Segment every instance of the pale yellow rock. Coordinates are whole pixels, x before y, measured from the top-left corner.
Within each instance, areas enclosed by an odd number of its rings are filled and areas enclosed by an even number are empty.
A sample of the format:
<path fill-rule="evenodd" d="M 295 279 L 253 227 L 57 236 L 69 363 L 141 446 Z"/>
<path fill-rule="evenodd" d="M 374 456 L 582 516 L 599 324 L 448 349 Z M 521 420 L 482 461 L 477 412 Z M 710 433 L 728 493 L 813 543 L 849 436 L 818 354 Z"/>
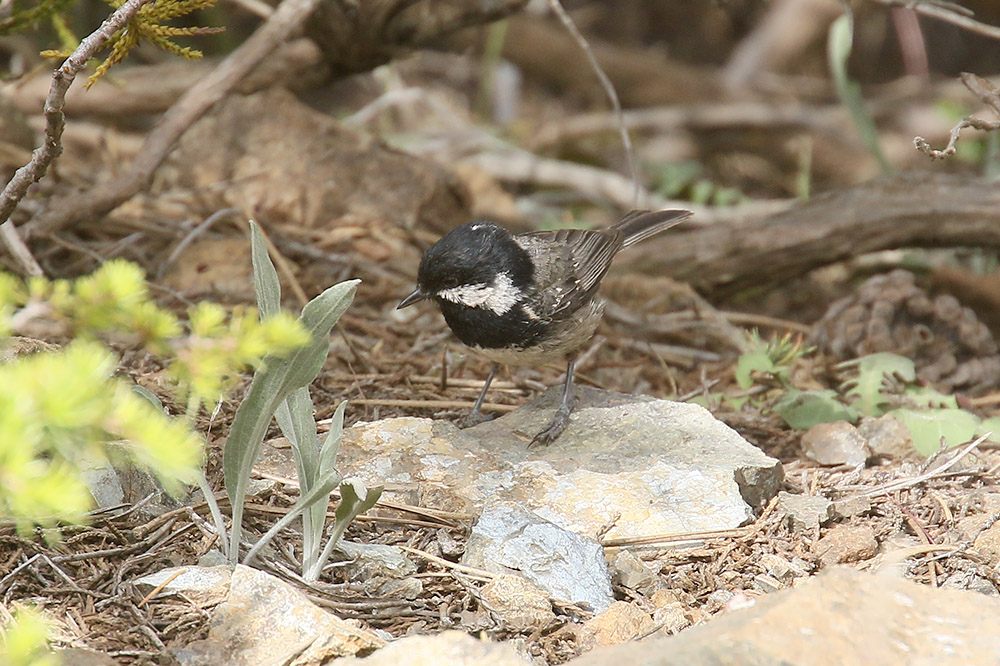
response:
<path fill-rule="evenodd" d="M 651 617 L 633 604 L 622 601 L 615 601 L 607 609 L 586 622 L 580 632 L 580 638 L 581 646 L 585 649 L 596 647 L 615 645 L 635 638 L 653 629 L 656 625 Z"/>
<path fill-rule="evenodd" d="M 769 666 L 861 666 L 884 665 L 927 666 L 962 666 L 1000 664 L 1000 642 L 996 629 L 1000 624 L 1000 600 L 973 592 L 937 589 L 893 577 L 868 574 L 845 567 L 837 567 L 794 588 L 763 596 L 751 608 L 722 614 L 701 625 L 686 630 L 675 636 L 597 649 L 571 662 L 572 666 L 608 666 L 622 664 L 649 666 L 736 666 L 740 665 Z"/>
<path fill-rule="evenodd" d="M 394 641 L 366 658 L 355 657 L 336 660 L 336 666 L 530 666 L 531 662 L 520 656 L 514 648 L 508 644 L 479 641 L 460 631 L 447 631 L 440 634 L 429 636 L 410 636 Z"/>
<path fill-rule="evenodd" d="M 543 628 L 556 619 L 548 595 L 540 588 L 521 576 L 513 575 L 498 575 L 480 591 L 484 601 L 503 623 L 503 628 L 510 631 L 521 632 Z"/>
<path fill-rule="evenodd" d="M 186 663 L 209 664 L 216 666 L 318 666 L 332 659 L 370 651 L 383 646 L 386 642 L 354 621 L 341 619 L 314 604 L 298 589 L 262 571 L 239 565 L 232 572 L 229 593 L 225 601 L 217 607 L 211 619 L 208 638 L 187 645 L 185 650 L 191 656 Z"/>

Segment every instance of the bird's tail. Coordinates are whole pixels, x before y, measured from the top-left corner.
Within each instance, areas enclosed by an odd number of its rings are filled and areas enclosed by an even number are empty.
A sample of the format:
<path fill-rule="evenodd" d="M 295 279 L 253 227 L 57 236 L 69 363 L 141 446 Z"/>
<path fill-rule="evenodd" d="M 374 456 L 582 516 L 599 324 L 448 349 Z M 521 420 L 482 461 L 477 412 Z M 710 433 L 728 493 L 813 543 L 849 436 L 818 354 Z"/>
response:
<path fill-rule="evenodd" d="M 612 229 L 623 232 L 623 248 L 636 243 L 678 224 L 688 217 L 692 215 L 691 211 L 680 209 L 653 211 L 645 210 L 632 210 L 611 226 Z"/>

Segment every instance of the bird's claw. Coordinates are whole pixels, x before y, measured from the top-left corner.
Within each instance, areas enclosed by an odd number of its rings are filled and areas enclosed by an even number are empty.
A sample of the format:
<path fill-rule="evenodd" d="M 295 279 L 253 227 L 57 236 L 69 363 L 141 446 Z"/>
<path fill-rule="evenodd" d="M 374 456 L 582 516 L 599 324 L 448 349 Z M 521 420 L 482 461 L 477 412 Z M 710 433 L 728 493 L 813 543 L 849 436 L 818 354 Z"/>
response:
<path fill-rule="evenodd" d="M 559 408 L 556 412 L 550 424 L 543 430 L 537 434 L 528 445 L 529 447 L 538 446 L 545 446 L 551 444 L 561 435 L 568 425 L 570 413 L 571 409 Z"/>

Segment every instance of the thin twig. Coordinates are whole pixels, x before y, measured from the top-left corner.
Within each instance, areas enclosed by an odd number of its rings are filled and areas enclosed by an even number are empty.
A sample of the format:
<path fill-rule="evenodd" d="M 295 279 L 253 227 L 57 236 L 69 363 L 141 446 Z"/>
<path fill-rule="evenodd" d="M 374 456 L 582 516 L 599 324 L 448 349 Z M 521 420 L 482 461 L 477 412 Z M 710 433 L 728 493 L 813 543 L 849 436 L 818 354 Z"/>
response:
<path fill-rule="evenodd" d="M 217 211 L 211 215 L 185 235 L 170 253 L 168 257 L 162 262 L 157 271 L 157 279 L 162 278 L 166 271 L 180 256 L 187 247 L 202 234 L 206 232 L 217 222 L 221 219 L 230 215 L 237 215 L 241 212 L 239 208 L 233 207 L 228 207 Z"/>
<path fill-rule="evenodd" d="M 40 276 L 44 274 L 42 269 L 18 233 L 16 227 L 10 219 L 0 224 L 0 239 L 13 257 L 20 265 L 25 275 Z"/>
<path fill-rule="evenodd" d="M 636 162 L 630 136 L 624 122 L 624 116 L 620 101 L 613 84 L 598 62 L 596 57 L 588 43 L 561 4 L 559 0 L 549 0 L 549 5 L 551 9 L 558 17 L 579 47 L 584 51 L 593 70 L 597 76 L 603 89 L 612 104 L 625 150 L 630 173 L 633 183 L 633 194 L 631 208 L 639 207 L 640 191 L 640 184 Z"/>
<path fill-rule="evenodd" d="M 494 580 L 495 574 L 489 571 L 455 563 L 418 549 L 403 545 L 396 546 L 405 551 L 428 560 L 445 568 L 449 569 L 486 580 Z"/>
<path fill-rule="evenodd" d="M 955 455 L 941 465 L 910 478 L 894 481 L 869 491 L 858 494 L 845 499 L 845 501 L 862 497 L 870 498 L 880 496 L 894 491 L 912 487 L 946 472 L 969 453 L 991 436 L 992 433 L 987 433 L 972 441 Z"/>
<path fill-rule="evenodd" d="M 966 30 L 994 39 L 1000 40 L 1000 27 L 983 23 L 972 18 L 962 10 L 969 11 L 965 8 L 952 3 L 947 4 L 927 1 L 901 0 L 875 0 L 881 4 L 911 9 L 920 14 L 956 25 Z"/>
<path fill-rule="evenodd" d="M 921 152 L 933 159 L 938 159 L 954 155 L 956 151 L 956 145 L 962 130 L 969 127 L 983 131 L 990 131 L 1000 129 L 1000 121 L 993 121 L 982 119 L 972 116 L 967 116 L 952 128 L 947 146 L 942 150 L 936 150 L 932 148 L 927 140 L 920 136 L 914 137 L 914 146 Z M 969 91 L 1000 115 L 1000 89 L 987 80 L 970 73 L 962 73 L 959 78 Z"/>
<path fill-rule="evenodd" d="M 177 578 L 183 574 L 187 573 L 188 569 L 181 569 L 176 571 L 158 585 L 143 598 L 137 605 L 140 608 L 147 603 Z"/>
<path fill-rule="evenodd" d="M 415 409 L 470 409 L 473 405 L 472 401 L 447 400 L 393 399 L 352 399 L 350 404 L 355 405 L 405 407 Z M 507 412 L 515 410 L 517 406 L 502 404 L 486 403 L 481 406 L 482 411 Z"/>

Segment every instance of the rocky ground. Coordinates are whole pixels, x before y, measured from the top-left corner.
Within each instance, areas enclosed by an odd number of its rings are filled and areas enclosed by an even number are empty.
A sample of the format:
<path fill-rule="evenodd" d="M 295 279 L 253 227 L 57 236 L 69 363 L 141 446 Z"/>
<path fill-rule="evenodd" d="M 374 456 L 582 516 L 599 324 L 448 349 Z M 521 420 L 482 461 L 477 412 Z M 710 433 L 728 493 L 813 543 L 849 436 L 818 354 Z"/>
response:
<path fill-rule="evenodd" d="M 630 115 L 646 206 L 688 206 L 697 213 L 681 228 L 622 253 L 601 288 L 609 301 L 604 322 L 578 362 L 580 404 L 565 435 L 547 449 L 526 446 L 556 403 L 561 367 L 530 367 L 501 372 L 483 410 L 499 418 L 462 431 L 455 424 L 473 402 L 490 365 L 457 345 L 433 306 L 394 310 L 412 287 L 421 252 L 445 231 L 477 215 L 499 219 L 512 229 L 604 224 L 635 202 L 613 115 L 604 112 L 579 52 L 556 21 L 511 19 L 494 90 L 481 77 L 488 64 L 461 42 L 314 90 L 297 75 L 318 68 L 318 46 L 303 39 L 285 46 L 279 56 L 300 64 L 287 91 L 270 78 L 230 97 L 188 130 L 150 187 L 110 213 L 63 228 L 31 227 L 50 204 L 112 179 L 140 154 L 146 128 L 189 83 L 162 64 L 143 64 L 70 99 L 66 149 L 55 175 L 41 182 L 14 216 L 39 264 L 52 276 L 79 276 L 109 257 L 126 257 L 145 267 L 158 303 L 182 313 L 199 299 L 253 304 L 247 220 L 253 217 L 269 237 L 289 311 L 334 282 L 362 278 L 355 301 L 333 332 L 329 359 L 310 391 L 322 424 L 346 398 L 348 426 L 338 460 L 340 472 L 386 488 L 377 506 L 350 526 L 342 550 L 316 583 L 300 578 L 301 531 L 287 528 L 251 566 L 226 567 L 203 495 L 171 500 L 139 473 L 97 471 L 93 481 L 101 507 L 86 526 L 64 526 L 59 544 L 0 523 L 0 621 L 16 601 L 44 607 L 66 665 L 337 664 L 979 664 L 1000 663 L 1000 451 L 986 436 L 918 454 L 908 430 L 890 415 L 795 430 L 775 407 L 789 388 L 845 395 L 843 362 L 874 352 L 895 351 L 914 362 L 914 386 L 935 388 L 981 424 L 998 415 L 1000 295 L 996 287 L 996 190 L 973 158 L 933 163 L 912 147 L 917 133 L 943 146 L 953 121 L 979 103 L 951 78 L 867 79 L 883 147 L 900 174 L 884 177 L 826 76 L 825 56 L 764 82 L 755 97 L 722 93 L 724 73 L 649 58 L 650 43 L 614 47 L 593 14 L 589 33 L 628 107 L 648 107 Z M 271 428 L 245 505 L 246 548 L 294 505 L 299 490 L 290 446 Z M 48 75 L 4 87 L 21 151 L 0 156 L 9 171 L 30 148 Z M 208 445 L 207 473 L 225 513 L 220 454 L 246 382 L 196 422 Z M 160 360 L 112 340 L 126 374 L 179 414 Z M 795 351 L 786 373 L 740 372 L 753 329 Z M 526 77 L 513 102 L 501 86 L 512 65 Z M 699 45 L 673 32 L 677 53 L 699 52 Z M 948 104 L 964 110 L 953 120 L 940 115 Z M 806 30 L 824 45 L 826 24 Z M 655 12 L 684 3 L 650 3 Z M 500 119 L 511 103 L 517 118 Z"/>

